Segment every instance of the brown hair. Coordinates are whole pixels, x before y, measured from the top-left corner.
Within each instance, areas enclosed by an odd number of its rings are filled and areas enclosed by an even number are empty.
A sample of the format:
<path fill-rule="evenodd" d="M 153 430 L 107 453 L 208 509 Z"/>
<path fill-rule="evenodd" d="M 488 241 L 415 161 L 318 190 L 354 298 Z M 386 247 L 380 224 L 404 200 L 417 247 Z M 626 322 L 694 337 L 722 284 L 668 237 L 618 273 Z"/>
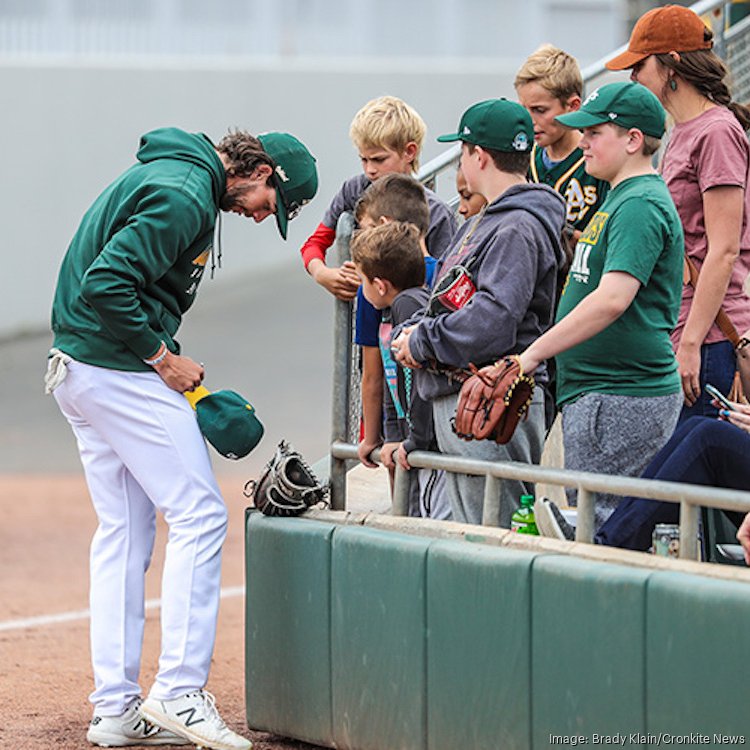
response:
<path fill-rule="evenodd" d="M 394 173 L 380 177 L 367 188 L 355 206 L 355 217 L 359 222 L 365 214 L 376 223 L 383 217 L 393 221 L 407 222 L 416 226 L 423 238 L 429 229 L 430 215 L 429 208 L 422 183 L 407 175 Z"/>
<path fill-rule="evenodd" d="M 702 95 L 712 102 L 729 108 L 746 132 L 750 127 L 750 110 L 747 106 L 733 101 L 727 82 L 729 72 L 722 60 L 710 49 L 701 49 L 687 52 L 677 50 L 678 60 L 668 53 L 654 55 L 662 66 L 674 71 L 675 74 L 691 85 Z M 711 42 L 714 33 L 706 26 L 704 32 L 704 41 Z M 662 98 L 667 99 L 669 92 L 668 83 Z"/>
<path fill-rule="evenodd" d="M 523 152 L 508 152 L 492 149 L 482 146 L 481 148 L 490 155 L 495 166 L 498 170 L 506 173 L 515 174 L 527 175 L 530 167 L 530 157 L 531 151 Z M 474 153 L 476 146 L 468 142 L 464 142 L 470 154 Z"/>
<path fill-rule="evenodd" d="M 227 158 L 226 172 L 228 177 L 250 177 L 258 167 L 264 164 L 270 166 L 272 170 L 276 166 L 270 155 L 266 153 L 260 141 L 248 132 L 240 130 L 229 130 L 215 148 Z"/>
<path fill-rule="evenodd" d="M 394 221 L 368 229 L 356 231 L 351 240 L 351 252 L 353 260 L 369 280 L 380 278 L 391 282 L 394 288 L 400 291 L 409 288 L 423 286 L 425 279 L 425 266 L 424 255 L 421 248 L 419 230 L 412 224 L 399 221 Z"/>

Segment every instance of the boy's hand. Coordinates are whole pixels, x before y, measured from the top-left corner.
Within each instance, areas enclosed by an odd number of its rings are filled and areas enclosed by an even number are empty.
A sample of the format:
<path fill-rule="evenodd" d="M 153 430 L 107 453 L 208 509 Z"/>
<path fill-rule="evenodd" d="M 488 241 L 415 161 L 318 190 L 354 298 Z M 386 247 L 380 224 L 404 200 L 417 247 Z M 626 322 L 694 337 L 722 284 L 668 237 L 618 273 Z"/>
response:
<path fill-rule="evenodd" d="M 308 269 L 314 280 L 337 298 L 343 301 L 350 301 L 355 298 L 360 282 L 359 277 L 352 262 L 347 260 L 341 267 L 333 268 L 327 267 L 322 261 L 315 259 L 309 264 Z"/>
<path fill-rule="evenodd" d="M 393 356 L 400 365 L 412 369 L 418 369 L 422 366 L 412 357 L 409 347 L 409 339 L 412 332 L 416 326 L 405 327 L 398 336 L 392 341 L 391 349 Z"/>
<path fill-rule="evenodd" d="M 357 452 L 360 462 L 365 466 L 369 468 L 376 468 L 379 466 L 369 458 L 372 451 L 379 447 L 379 443 L 374 443 L 364 440 L 359 443 Z"/>
<path fill-rule="evenodd" d="M 405 449 L 403 443 L 398 444 L 397 459 L 399 465 L 406 471 L 411 470 L 411 466 L 408 460 L 408 454 Z"/>
<path fill-rule="evenodd" d="M 395 469 L 395 460 L 394 455 L 401 445 L 399 442 L 385 442 L 381 449 L 381 460 L 384 466 L 389 469 Z"/>

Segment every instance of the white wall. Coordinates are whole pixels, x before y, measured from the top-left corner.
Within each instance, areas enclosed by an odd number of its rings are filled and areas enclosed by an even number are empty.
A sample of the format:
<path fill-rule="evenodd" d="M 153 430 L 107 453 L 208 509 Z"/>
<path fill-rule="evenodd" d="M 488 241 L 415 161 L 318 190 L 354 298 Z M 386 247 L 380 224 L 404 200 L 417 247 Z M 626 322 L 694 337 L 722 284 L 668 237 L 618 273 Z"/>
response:
<path fill-rule="evenodd" d="M 285 129 L 301 138 L 318 158 L 320 177 L 319 195 L 291 225 L 287 244 L 278 239 L 272 219 L 257 227 L 248 220 L 224 215 L 224 266 L 213 282 L 205 278 L 202 293 L 236 271 L 286 262 L 298 258 L 298 248 L 317 223 L 342 180 L 358 171 L 359 165 L 347 132 L 353 114 L 369 99 L 385 93 L 401 96 L 419 111 L 429 126 L 422 161 L 442 152 L 434 137 L 454 129 L 464 108 L 477 100 L 502 95 L 513 97 L 512 77 L 516 70 L 487 66 L 461 71 L 457 63 L 442 69 L 432 64 L 422 70 L 392 62 L 385 71 L 382 62 L 370 69 L 340 63 L 334 68 L 307 64 L 261 67 L 165 67 L 115 68 L 54 65 L 0 65 L 0 90 L 3 95 L 0 217 L 7 260 L 0 288 L 0 338 L 46 327 L 59 263 L 82 214 L 101 189 L 132 162 L 141 133 L 159 126 L 174 125 L 219 139 L 230 125 L 256 132 Z"/>

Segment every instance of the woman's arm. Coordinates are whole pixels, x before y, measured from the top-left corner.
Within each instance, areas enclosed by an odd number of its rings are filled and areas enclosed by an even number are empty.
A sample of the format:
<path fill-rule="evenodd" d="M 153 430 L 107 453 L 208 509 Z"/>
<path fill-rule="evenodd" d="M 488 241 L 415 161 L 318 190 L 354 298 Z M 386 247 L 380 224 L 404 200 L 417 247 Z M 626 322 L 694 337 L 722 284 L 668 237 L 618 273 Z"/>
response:
<path fill-rule="evenodd" d="M 677 351 L 678 366 L 686 404 L 692 405 L 700 395 L 699 379 L 701 362 L 700 349 L 715 319 L 726 293 L 734 264 L 738 255 L 744 203 L 744 189 L 736 186 L 718 186 L 705 191 L 703 195 L 704 218 L 707 241 L 707 254 L 701 269 L 691 305 Z"/>

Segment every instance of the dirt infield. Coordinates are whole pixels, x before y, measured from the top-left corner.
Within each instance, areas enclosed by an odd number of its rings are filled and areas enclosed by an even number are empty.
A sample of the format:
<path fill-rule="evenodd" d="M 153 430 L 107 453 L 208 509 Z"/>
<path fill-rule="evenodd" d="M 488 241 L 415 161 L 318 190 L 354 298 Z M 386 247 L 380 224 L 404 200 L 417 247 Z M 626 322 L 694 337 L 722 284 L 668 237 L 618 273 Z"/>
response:
<path fill-rule="evenodd" d="M 93 688 L 88 649 L 87 589 L 88 545 L 96 523 L 82 476 L 34 476 L 0 476 L 0 505 L 3 517 L 0 527 L 0 699 L 4 717 L 0 723 L 0 748 L 19 750 L 44 750 L 55 747 L 76 750 L 91 747 L 84 738 L 92 710 L 86 698 Z M 227 594 L 220 606 L 217 643 L 208 688 L 216 696 L 218 706 L 229 727 L 253 739 L 255 750 L 313 750 L 315 746 L 247 730 L 244 707 L 244 565 L 243 528 L 245 501 L 240 480 L 219 480 L 230 512 L 229 535 L 224 549 L 223 586 Z M 158 651 L 158 608 L 148 610 L 143 653 L 142 687 L 147 690 L 154 675 Z M 154 560 L 147 578 L 147 598 L 158 598 L 166 528 L 159 526 Z"/>

